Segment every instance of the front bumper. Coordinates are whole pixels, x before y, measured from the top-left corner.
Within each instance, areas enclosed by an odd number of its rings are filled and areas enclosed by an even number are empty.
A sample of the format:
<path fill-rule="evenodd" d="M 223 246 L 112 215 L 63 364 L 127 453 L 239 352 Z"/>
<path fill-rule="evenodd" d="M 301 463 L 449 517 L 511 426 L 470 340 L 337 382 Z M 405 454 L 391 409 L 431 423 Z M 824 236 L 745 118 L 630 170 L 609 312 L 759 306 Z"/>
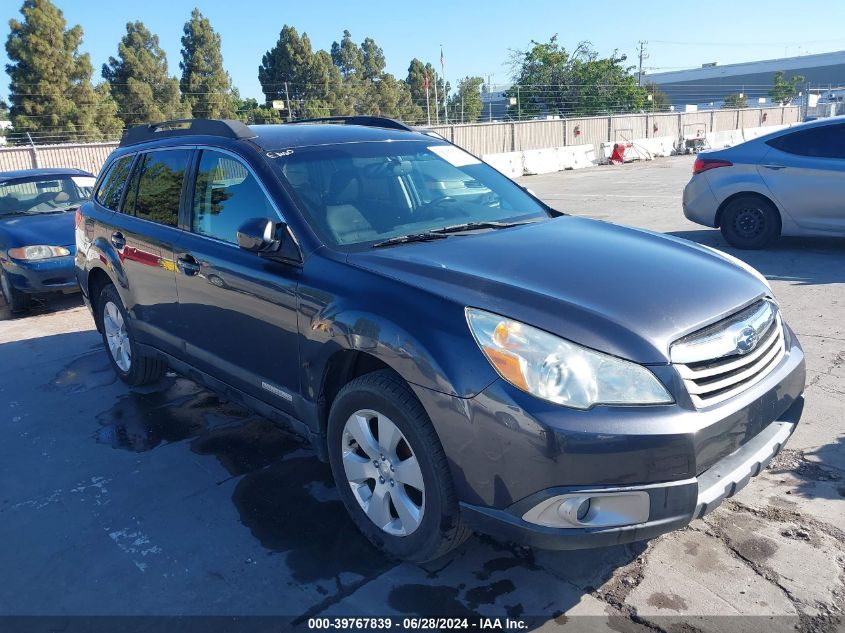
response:
<path fill-rule="evenodd" d="M 581 488 L 561 487 L 537 493 L 504 510 L 461 504 L 465 519 L 474 529 L 501 538 L 544 549 L 577 549 L 616 545 L 651 538 L 682 527 L 714 510 L 723 500 L 732 496 L 744 487 L 752 478 L 760 473 L 781 449 L 796 427 L 804 405 L 803 398 L 798 398 L 791 407 L 753 439 L 693 479 L 638 487 L 585 489 Z M 642 523 L 628 526 L 601 528 L 558 528 L 542 526 L 522 520 L 524 514 L 548 497 L 576 492 L 586 494 L 622 492 L 643 491 L 649 495 L 649 519 Z"/>
<path fill-rule="evenodd" d="M 788 327 L 785 335 L 787 354 L 765 378 L 728 400 L 703 410 L 694 408 L 673 366 L 650 367 L 675 397 L 676 404 L 659 406 L 595 407 L 588 411 L 571 410 L 538 400 L 499 380 L 473 399 L 462 399 L 419 389 L 415 390 L 434 423 L 450 465 L 456 492 L 469 522 L 478 530 L 544 548 L 562 549 L 600 546 L 648 538 L 682 527 L 740 489 L 777 452 L 800 419 L 806 375 L 803 351 Z M 544 527 L 521 519 L 530 508 L 559 495 L 586 494 L 590 492 L 643 491 L 649 495 L 648 520 L 637 524 L 608 528 Z"/>
<path fill-rule="evenodd" d="M 24 293 L 69 292 L 78 291 L 78 285 L 74 269 L 74 255 L 66 256 L 37 261 L 25 262 L 9 259 L 3 260 L 3 266 L 13 287 Z"/>

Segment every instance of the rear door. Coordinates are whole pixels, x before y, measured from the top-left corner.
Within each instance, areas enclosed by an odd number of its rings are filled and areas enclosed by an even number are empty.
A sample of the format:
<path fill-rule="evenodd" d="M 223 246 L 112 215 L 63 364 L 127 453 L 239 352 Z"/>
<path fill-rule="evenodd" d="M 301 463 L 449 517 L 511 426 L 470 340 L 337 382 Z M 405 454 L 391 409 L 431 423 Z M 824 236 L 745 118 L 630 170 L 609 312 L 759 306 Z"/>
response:
<path fill-rule="evenodd" d="M 180 316 L 190 362 L 203 371 L 283 410 L 293 412 L 294 395 L 299 391 L 296 290 L 301 268 L 264 259 L 237 246 L 236 231 L 249 218 L 269 218 L 276 222 L 282 219 L 253 170 L 239 157 L 223 150 L 206 148 L 200 151 L 191 196 L 186 231 L 176 247 L 177 277 Z"/>
<path fill-rule="evenodd" d="M 764 157 L 759 169 L 764 182 L 787 213 L 798 225 L 807 229 L 845 233 L 845 124 L 814 127 L 793 132 L 767 141 L 770 148 Z"/>
<path fill-rule="evenodd" d="M 123 298 L 141 340 L 172 354 L 181 355 L 173 246 L 182 231 L 177 226 L 185 185 L 185 179 L 193 149 L 162 149 L 139 154 L 135 160 L 128 186 L 117 196 L 122 200 L 117 211 L 102 220 L 104 236 L 116 251 L 125 272 L 127 287 L 122 290 Z"/>

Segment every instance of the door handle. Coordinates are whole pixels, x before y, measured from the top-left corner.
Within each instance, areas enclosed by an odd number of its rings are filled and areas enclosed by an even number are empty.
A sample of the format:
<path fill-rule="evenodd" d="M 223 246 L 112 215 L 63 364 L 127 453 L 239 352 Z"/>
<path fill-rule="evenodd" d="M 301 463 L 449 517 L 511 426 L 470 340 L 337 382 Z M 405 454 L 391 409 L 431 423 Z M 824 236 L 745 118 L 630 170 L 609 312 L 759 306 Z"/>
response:
<path fill-rule="evenodd" d="M 118 249 L 123 249 L 126 244 L 126 239 L 120 231 L 115 231 L 111 237 L 111 242 L 114 247 Z"/>
<path fill-rule="evenodd" d="M 776 164 L 764 164 L 760 166 L 767 169 L 775 170 L 778 170 L 783 169 L 787 166 L 784 165 Z"/>
<path fill-rule="evenodd" d="M 201 271 L 201 264 L 190 254 L 181 255 L 177 260 L 177 266 L 182 273 L 188 276 L 195 276 Z"/>

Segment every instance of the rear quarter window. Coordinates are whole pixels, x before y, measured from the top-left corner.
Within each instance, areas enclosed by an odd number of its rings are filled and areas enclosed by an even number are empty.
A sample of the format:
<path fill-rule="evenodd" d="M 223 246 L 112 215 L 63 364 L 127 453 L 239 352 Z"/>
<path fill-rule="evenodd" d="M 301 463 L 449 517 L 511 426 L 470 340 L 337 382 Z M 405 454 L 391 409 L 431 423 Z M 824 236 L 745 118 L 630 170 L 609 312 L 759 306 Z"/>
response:
<path fill-rule="evenodd" d="M 129 177 L 133 156 L 123 156 L 112 163 L 102 181 L 97 191 L 95 198 L 98 203 L 111 210 L 118 210 L 122 195 Z"/>
<path fill-rule="evenodd" d="M 177 226 L 183 184 L 191 154 L 190 150 L 166 150 L 153 152 L 144 155 L 142 164 L 137 168 L 137 190 L 134 195 L 134 215 L 139 218 L 169 226 Z M 133 209 L 125 209 L 127 213 Z"/>
<path fill-rule="evenodd" d="M 809 157 L 845 159 L 845 125 L 826 125 L 793 132 L 767 141 L 768 145 L 786 153 Z"/>

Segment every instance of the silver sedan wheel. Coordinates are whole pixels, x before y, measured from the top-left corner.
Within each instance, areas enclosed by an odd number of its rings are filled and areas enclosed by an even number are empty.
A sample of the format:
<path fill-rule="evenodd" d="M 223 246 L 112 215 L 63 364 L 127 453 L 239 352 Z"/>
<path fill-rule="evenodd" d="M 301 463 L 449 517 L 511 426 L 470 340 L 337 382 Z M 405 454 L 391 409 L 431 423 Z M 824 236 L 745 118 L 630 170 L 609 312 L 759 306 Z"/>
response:
<path fill-rule="evenodd" d="M 373 523 L 386 533 L 397 536 L 408 536 L 420 526 L 425 508 L 425 488 L 419 463 L 408 441 L 396 425 L 387 416 L 372 410 L 359 410 L 350 416 L 344 426 L 342 454 L 345 473 L 354 496 L 365 513 Z"/>
<path fill-rule="evenodd" d="M 131 350 L 125 322 L 121 312 L 113 302 L 110 301 L 105 304 L 103 311 L 103 325 L 109 350 L 113 359 L 120 370 L 124 372 L 129 372 L 131 365 Z"/>

